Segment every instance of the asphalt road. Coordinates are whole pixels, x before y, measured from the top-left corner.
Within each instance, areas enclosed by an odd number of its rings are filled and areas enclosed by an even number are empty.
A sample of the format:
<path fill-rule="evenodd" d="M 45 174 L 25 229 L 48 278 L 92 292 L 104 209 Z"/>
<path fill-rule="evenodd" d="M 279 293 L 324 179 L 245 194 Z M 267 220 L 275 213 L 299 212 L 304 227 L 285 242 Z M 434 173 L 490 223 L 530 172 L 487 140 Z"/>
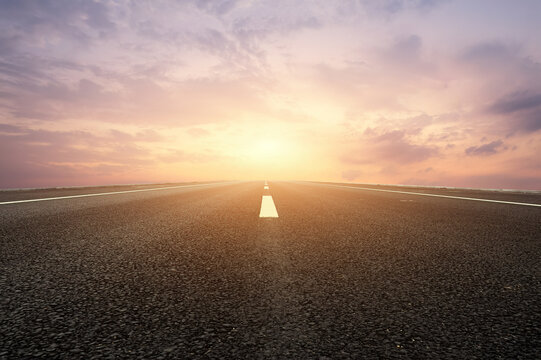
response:
<path fill-rule="evenodd" d="M 0 205 L 0 359 L 35 358 L 301 358 L 534 359 L 541 358 L 541 207 L 525 206 L 355 189 L 308 183 L 269 182 L 270 190 L 263 190 L 263 182 L 214 184 L 90 197 Z M 397 191 L 415 191 L 540 204 L 541 195 L 458 190 L 401 188 Z M 0 192 L 0 202 L 40 197 L 74 195 L 71 188 L 22 193 Z M 258 218 L 263 194 L 272 195 L 279 218 Z M 79 189 L 79 193 L 100 192 L 97 188 Z"/>

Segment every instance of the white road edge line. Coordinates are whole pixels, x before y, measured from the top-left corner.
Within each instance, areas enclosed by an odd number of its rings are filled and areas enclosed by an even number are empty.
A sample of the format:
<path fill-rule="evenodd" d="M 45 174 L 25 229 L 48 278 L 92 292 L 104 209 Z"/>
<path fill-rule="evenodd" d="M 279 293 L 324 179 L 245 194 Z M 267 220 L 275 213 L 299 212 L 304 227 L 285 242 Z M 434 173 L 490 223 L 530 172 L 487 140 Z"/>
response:
<path fill-rule="evenodd" d="M 324 186 L 329 186 L 345 188 L 350 188 L 360 190 L 374 191 L 395 193 L 415 195 L 435 197 L 466 200 L 486 202 L 507 204 L 527 206 L 537 207 L 541 207 L 541 204 L 514 202 L 499 200 L 486 199 L 465 197 L 454 196 L 423 193 L 412 192 L 404 191 L 391 190 L 381 189 L 368 188 L 352 186 L 339 185 L 329 184 L 323 184 L 319 183 L 309 182 L 310 184 L 314 184 Z"/>
<path fill-rule="evenodd" d="M 221 184 L 227 184 L 233 182 L 219 182 L 215 183 L 186 185 L 172 186 L 146 189 L 130 190 L 101 193 L 84 194 L 65 196 L 46 198 L 31 199 L 10 201 L 0 202 L 0 205 L 14 204 L 21 203 L 33 202 L 54 200 L 63 199 L 79 198 L 84 197 L 100 196 L 120 194 L 129 193 L 151 191 L 164 190 L 168 189 L 183 188 L 194 187 L 207 186 Z"/>
<path fill-rule="evenodd" d="M 278 214 L 275 205 L 273 201 L 272 196 L 268 195 L 263 195 L 259 217 L 261 218 L 266 217 L 278 217 Z"/>

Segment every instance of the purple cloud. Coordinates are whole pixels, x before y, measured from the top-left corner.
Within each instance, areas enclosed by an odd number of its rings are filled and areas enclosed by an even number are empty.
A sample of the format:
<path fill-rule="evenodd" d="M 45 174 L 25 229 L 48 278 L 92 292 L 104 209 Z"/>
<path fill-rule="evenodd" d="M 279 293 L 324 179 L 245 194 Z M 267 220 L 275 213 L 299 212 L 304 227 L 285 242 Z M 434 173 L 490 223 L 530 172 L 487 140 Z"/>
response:
<path fill-rule="evenodd" d="M 364 0 L 359 2 L 359 4 L 372 13 L 388 15 L 395 15 L 408 10 L 424 11 L 429 10 L 449 0 Z"/>
<path fill-rule="evenodd" d="M 527 110 L 541 106 L 541 94 L 530 94 L 527 92 L 515 92 L 502 99 L 499 100 L 490 107 L 489 111 L 499 114 L 507 114 L 512 113 L 523 110 Z"/>
<path fill-rule="evenodd" d="M 372 129 L 368 128 L 359 140 L 361 147 L 357 150 L 349 152 L 341 157 L 343 162 L 355 164 L 378 163 L 410 164 L 423 161 L 433 156 L 437 156 L 439 152 L 436 147 L 427 145 L 420 145 L 412 143 L 408 140 L 406 132 L 402 130 L 396 130 L 379 133 Z"/>
<path fill-rule="evenodd" d="M 20 36 L 18 46 L 28 46 L 55 38 L 70 39 L 74 45 L 82 45 L 87 44 L 95 38 L 99 38 L 114 31 L 116 26 L 111 17 L 108 5 L 102 2 L 79 0 L 65 0 L 61 1 L 41 0 L 4 0 L 1 4 L 2 16 L 0 20 L 0 24 L 4 31 L 13 36 Z"/>
<path fill-rule="evenodd" d="M 145 146 L 145 143 L 162 141 L 164 137 L 152 129 L 148 129 L 132 134 L 116 130 L 100 135 L 85 131 L 55 131 L 30 129 L 25 127 L 7 124 L 0 124 L 0 153 L 7 156 L 0 156 L 0 168 L 10 170 L 0 172 L 0 188 L 63 184 L 82 184 L 95 177 L 127 174 L 151 167 L 158 163 L 207 162 L 220 158 L 212 152 L 199 153 L 195 152 L 190 153 L 172 149 L 155 155 L 150 146 Z M 140 178 L 131 180 L 140 181 L 148 181 L 152 178 Z"/>
<path fill-rule="evenodd" d="M 518 132 L 534 132 L 541 129 L 541 93 L 533 93 L 526 91 L 515 92 L 497 100 L 486 110 L 491 114 L 499 115 L 505 117 L 506 121 L 510 128 L 511 133 Z"/>
<path fill-rule="evenodd" d="M 507 147 L 503 146 L 504 144 L 502 140 L 497 140 L 479 146 L 475 146 L 469 147 L 465 150 L 465 153 L 470 156 L 483 156 L 492 155 L 507 149 Z"/>

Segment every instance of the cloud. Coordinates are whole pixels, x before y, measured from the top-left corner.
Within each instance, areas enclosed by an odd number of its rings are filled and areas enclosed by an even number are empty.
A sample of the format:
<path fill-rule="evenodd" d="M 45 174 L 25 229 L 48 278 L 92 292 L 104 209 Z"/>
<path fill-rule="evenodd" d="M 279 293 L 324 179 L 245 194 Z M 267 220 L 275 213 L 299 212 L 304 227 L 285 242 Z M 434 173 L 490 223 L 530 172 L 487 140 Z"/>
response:
<path fill-rule="evenodd" d="M 237 19 L 233 24 L 233 33 L 241 39 L 246 40 L 263 39 L 271 35 L 277 34 L 285 35 L 306 29 L 320 29 L 323 25 L 321 20 L 309 11 L 297 12 L 293 11 L 296 6 L 287 6 L 277 7 L 272 9 L 269 15 L 269 9 L 264 12 L 253 14 L 256 16 L 249 16 Z"/>
<path fill-rule="evenodd" d="M 475 80 L 492 85 L 489 89 L 488 95 L 516 92 L 529 91 L 534 93 L 539 92 L 541 77 L 541 64 L 533 57 L 528 55 L 523 45 L 519 43 L 511 43 L 500 41 L 493 41 L 489 42 L 480 42 L 474 45 L 466 47 L 464 49 L 456 59 L 456 65 L 460 66 L 464 76 L 473 76 Z"/>
<path fill-rule="evenodd" d="M 359 1 L 348 1 L 345 3 L 349 6 L 342 5 L 344 8 L 352 9 L 359 11 L 359 8 L 363 10 L 370 15 L 381 16 L 392 16 L 409 11 L 420 12 L 426 12 L 449 0 L 361 0 Z"/>
<path fill-rule="evenodd" d="M 478 129 L 485 133 L 492 133 L 498 136 L 505 136 L 522 135 L 535 132 L 541 129 L 541 79 L 541 63 L 531 56 L 527 55 L 525 46 L 519 43 L 508 43 L 500 41 L 479 42 L 472 46 L 466 47 L 457 60 L 456 66 L 460 66 L 460 76 L 468 79 L 470 85 L 462 96 L 469 94 L 471 107 L 478 109 L 470 115 L 472 121 L 476 121 Z"/>
<path fill-rule="evenodd" d="M 382 163 L 407 164 L 421 162 L 430 158 L 438 155 L 439 151 L 435 146 L 414 144 L 410 142 L 405 131 L 401 130 L 395 130 L 379 132 L 369 128 L 364 133 L 358 141 L 357 147 L 354 151 L 350 151 L 342 156 L 341 160 L 346 163 L 357 164 Z"/>
<path fill-rule="evenodd" d="M 161 161 L 168 163 L 176 163 L 187 162 L 197 164 L 212 162 L 226 159 L 226 157 L 215 153 L 210 151 L 208 151 L 201 153 L 188 152 L 180 150 L 169 150 L 166 155 L 161 155 L 157 158 Z"/>
<path fill-rule="evenodd" d="M 530 94 L 527 92 L 516 92 L 509 95 L 505 98 L 499 100 L 491 106 L 490 105 L 489 111 L 499 114 L 507 114 L 512 113 L 523 110 L 527 110 L 541 106 L 541 94 Z"/>
<path fill-rule="evenodd" d="M 97 135 L 87 131 L 55 131 L 39 129 L 32 129 L 20 126 L 3 125 L 10 131 L 0 134 L 0 138 L 6 152 L 2 152 L 17 154 L 9 159 L 11 161 L 18 156 L 22 162 L 27 161 L 44 163 L 51 162 L 104 162 L 137 163 L 144 162 L 144 156 L 148 154 L 143 148 L 136 144 L 135 138 L 128 137 L 120 132 L 112 131 L 111 136 Z"/>
<path fill-rule="evenodd" d="M 203 137 L 209 135 L 210 133 L 209 131 L 201 128 L 194 127 L 186 130 L 186 131 L 190 136 L 197 137 Z"/>
<path fill-rule="evenodd" d="M 11 156 L 0 156 L 0 168 L 10 170 L 0 172 L 0 188 L 46 185 L 73 184 L 83 184 L 104 178 L 103 182 L 115 182 L 114 178 L 126 177 L 126 181 L 152 181 L 155 173 L 151 170 L 163 164 L 176 164 L 185 163 L 198 164 L 221 161 L 227 158 L 210 150 L 187 151 L 176 149 L 164 148 L 164 136 L 152 129 L 145 129 L 132 133 L 114 129 L 98 134 L 85 131 L 54 131 L 30 128 L 8 124 L 0 124 L 0 153 Z M 162 145 L 156 150 L 156 144 Z"/>
<path fill-rule="evenodd" d="M 108 6 L 103 2 L 79 0 L 52 1 L 48 0 L 3 0 L 2 5 L 2 18 L 0 22 L 4 31 L 14 36 L 21 35 L 19 45 L 23 46 L 36 45 L 44 46 L 48 43 L 58 41 L 62 39 L 70 39 L 75 44 L 88 44 L 93 38 L 100 37 L 115 30 L 116 26 L 110 16 Z"/>
<path fill-rule="evenodd" d="M 120 174 L 147 167 L 152 164 L 154 160 L 151 150 L 141 145 L 141 142 L 156 140 L 156 135 L 152 130 L 140 132 L 132 136 L 122 132 L 114 131 L 107 135 L 98 135 L 85 131 L 54 131 L 28 128 L 9 124 L 0 124 L 0 153 L 11 156 L 0 156 L 0 168 L 10 170 L 4 171 L 0 177 L 0 188 L 7 187 L 34 186 L 41 183 L 54 184 L 54 180 L 59 184 L 65 184 L 74 181 L 80 182 L 86 178 L 90 179 L 94 176 Z"/>
<path fill-rule="evenodd" d="M 520 92 L 514 92 L 495 101 L 487 110 L 488 113 L 503 116 L 509 127 L 509 131 L 512 133 L 519 132 L 524 132 L 528 133 L 537 131 L 541 129 L 541 93 L 532 93 L 528 91 L 522 91 Z"/>
<path fill-rule="evenodd" d="M 523 44 L 517 43 L 498 41 L 480 42 L 474 45 L 464 48 L 456 60 L 458 65 L 462 67 L 463 75 L 474 76 L 474 80 L 493 85 L 486 90 L 490 96 L 513 93 L 528 92 L 532 94 L 540 93 L 541 73 L 541 63 L 533 57 L 528 54 Z"/>
<path fill-rule="evenodd" d="M 119 94 L 112 93 L 102 86 L 90 80 L 84 78 L 79 80 L 76 84 L 71 85 L 54 80 L 49 80 L 47 75 L 36 74 L 30 79 L 31 73 L 22 75 L 5 90 L 15 96 L 8 100 L 7 108 L 13 117 L 47 121 L 78 117 L 84 114 L 89 115 L 96 110 L 111 109 L 117 106 L 120 101 Z"/>
<path fill-rule="evenodd" d="M 16 49 L 17 45 L 21 39 L 21 35 L 0 35 L 0 54 L 5 54 L 9 52 L 13 51 Z"/>
<path fill-rule="evenodd" d="M 422 48 L 422 39 L 417 35 L 412 35 L 405 37 L 401 37 L 395 40 L 394 44 L 390 48 L 385 51 L 385 55 L 391 60 L 397 61 L 403 63 L 417 62 L 420 56 L 420 52 Z"/>
<path fill-rule="evenodd" d="M 437 74 L 435 65 L 423 57 L 423 40 L 418 34 L 411 34 L 406 36 L 402 35 L 397 37 L 387 46 L 376 50 L 377 58 L 375 63 L 382 67 L 380 76 L 390 77 L 388 76 L 398 77 L 403 81 L 411 81 L 412 78 L 434 78 Z"/>
<path fill-rule="evenodd" d="M 221 16 L 229 12 L 235 8 L 241 1 L 237 0 L 195 0 L 194 2 L 196 6 L 200 9 L 213 14 Z"/>
<path fill-rule="evenodd" d="M 15 134 L 19 134 L 23 133 L 23 130 L 18 126 L 8 124 L 4 124 L 0 123 L 0 133 Z"/>
<path fill-rule="evenodd" d="M 165 137 L 156 131 L 152 129 L 146 129 L 138 132 L 134 134 L 132 134 L 114 129 L 113 128 L 110 132 L 112 137 L 115 141 L 132 142 L 138 141 L 139 142 L 157 142 L 161 141 L 165 139 Z"/>
<path fill-rule="evenodd" d="M 169 78 L 162 79 L 151 74 L 140 73 L 134 74 L 105 70 L 95 66 L 78 66 L 66 61 L 42 61 L 38 58 L 25 57 L 8 61 L 0 61 L 0 74 L 5 80 L 0 86 L 0 92 L 7 94 L 3 99 L 3 109 L 13 118 L 57 122 L 69 119 L 94 119 L 98 116 L 101 121 L 146 123 L 150 118 L 156 124 L 163 124 L 185 126 L 198 123 L 221 122 L 239 118 L 241 113 L 264 113 L 270 111 L 263 97 L 268 85 L 257 77 L 241 76 L 230 78 L 207 77 L 186 79 L 182 81 L 173 81 Z"/>
<path fill-rule="evenodd" d="M 483 156 L 492 155 L 507 149 L 502 140 L 496 140 L 489 143 L 483 144 L 479 146 L 474 146 L 468 147 L 465 151 L 466 154 L 470 156 Z"/>
<path fill-rule="evenodd" d="M 461 58 L 466 61 L 475 62 L 479 62 L 500 61 L 503 59 L 510 59 L 514 58 L 518 49 L 516 45 L 515 46 L 511 46 L 502 42 L 492 41 L 494 42 L 482 42 L 468 47 L 462 52 Z"/>
<path fill-rule="evenodd" d="M 423 103 L 418 104 L 412 104 L 406 99 L 417 98 L 423 96 L 435 96 L 435 92 L 440 92 L 445 86 L 446 79 L 439 69 L 434 59 L 428 56 L 421 36 L 413 34 L 398 36 L 363 51 L 357 51 L 354 58 L 348 57 L 343 63 L 329 62 L 317 62 L 313 64 L 302 63 L 293 65 L 296 72 L 300 74 L 306 74 L 302 80 L 309 82 L 316 91 L 323 93 L 322 101 L 329 102 L 335 101 L 337 106 L 345 107 L 348 113 L 363 114 L 375 111 L 386 113 L 392 112 L 413 113 L 428 112 Z"/>

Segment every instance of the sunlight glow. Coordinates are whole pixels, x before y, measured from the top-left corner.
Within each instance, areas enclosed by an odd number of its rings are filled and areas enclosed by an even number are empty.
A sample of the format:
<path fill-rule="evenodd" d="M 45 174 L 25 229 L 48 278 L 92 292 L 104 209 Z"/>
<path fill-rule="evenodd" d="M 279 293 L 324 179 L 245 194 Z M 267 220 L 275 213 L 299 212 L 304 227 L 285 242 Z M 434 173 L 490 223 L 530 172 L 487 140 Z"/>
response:
<path fill-rule="evenodd" d="M 289 150 L 287 144 L 283 141 L 273 138 L 266 138 L 258 140 L 254 143 L 253 148 L 253 155 L 261 160 L 277 158 L 282 157 L 287 155 Z"/>

